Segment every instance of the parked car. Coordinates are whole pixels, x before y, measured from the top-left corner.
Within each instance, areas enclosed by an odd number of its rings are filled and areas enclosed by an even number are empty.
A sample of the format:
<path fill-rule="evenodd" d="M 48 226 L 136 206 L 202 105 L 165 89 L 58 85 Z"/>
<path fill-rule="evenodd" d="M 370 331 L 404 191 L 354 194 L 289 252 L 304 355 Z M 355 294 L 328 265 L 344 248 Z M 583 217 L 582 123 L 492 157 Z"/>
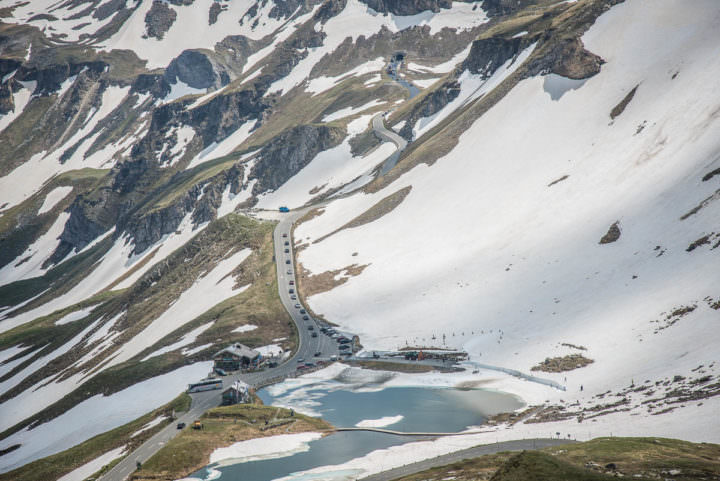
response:
<path fill-rule="evenodd" d="M 317 332 L 312 332 L 311 337 L 315 338 L 319 336 L 318 335 Z"/>
<path fill-rule="evenodd" d="M 303 315 L 303 320 L 309 320 L 309 316 L 307 315 Z"/>
<path fill-rule="evenodd" d="M 220 368 L 215 368 L 214 370 L 216 374 L 220 375 L 221 376 L 226 376 L 227 374 L 228 373 L 224 370 Z"/>
<path fill-rule="evenodd" d="M 341 338 L 343 339 L 339 339 L 338 342 L 340 344 L 348 344 L 352 341 L 346 338 Z"/>
<path fill-rule="evenodd" d="M 286 273 L 289 275 L 292 275 L 292 270 L 290 269 L 288 269 Z"/>
<path fill-rule="evenodd" d="M 288 259 L 286 259 L 285 263 L 288 264 L 289 264 L 292 262 Z"/>
<path fill-rule="evenodd" d="M 299 313 L 300 312 L 302 314 L 306 314 L 306 310 L 304 309 L 300 309 Z"/>
<path fill-rule="evenodd" d="M 290 298 L 293 300 L 297 300 L 297 296 L 295 294 L 291 294 Z"/>
<path fill-rule="evenodd" d="M 303 363 L 305 361 L 304 358 L 298 358 L 297 361 L 299 363 Z"/>
<path fill-rule="evenodd" d="M 287 238 L 288 236 L 288 234 L 287 233 L 283 233 L 283 238 Z"/>
<path fill-rule="evenodd" d="M 310 325 L 308 326 L 308 330 L 313 331 L 314 331 L 314 326 Z"/>
<path fill-rule="evenodd" d="M 177 429 L 184 429 L 186 425 L 186 424 L 182 422 L 177 424 Z"/>
<path fill-rule="evenodd" d="M 292 294 L 294 293 L 294 289 L 290 288 L 292 289 L 289 289 L 289 293 Z"/>
<path fill-rule="evenodd" d="M 294 280 L 290 280 L 289 283 L 290 285 L 294 285 L 295 284 Z"/>
<path fill-rule="evenodd" d="M 301 305 L 296 303 L 295 305 L 295 309 L 296 308 L 300 309 L 301 307 Z"/>
<path fill-rule="evenodd" d="M 321 351 L 317 351 L 314 355 L 314 357 L 318 357 L 322 355 L 322 352 Z"/>
<path fill-rule="evenodd" d="M 330 358 L 331 361 L 336 361 L 338 360 L 338 356 L 336 355 L 331 355 Z"/>
<path fill-rule="evenodd" d="M 345 344 L 338 346 L 338 349 L 342 351 L 343 350 L 349 350 L 350 348 L 350 346 L 346 344 Z"/>
<path fill-rule="evenodd" d="M 289 241 L 285 241 L 284 244 L 285 246 L 289 246 Z"/>
<path fill-rule="evenodd" d="M 284 251 L 285 253 L 289 253 L 289 248 L 285 248 Z"/>

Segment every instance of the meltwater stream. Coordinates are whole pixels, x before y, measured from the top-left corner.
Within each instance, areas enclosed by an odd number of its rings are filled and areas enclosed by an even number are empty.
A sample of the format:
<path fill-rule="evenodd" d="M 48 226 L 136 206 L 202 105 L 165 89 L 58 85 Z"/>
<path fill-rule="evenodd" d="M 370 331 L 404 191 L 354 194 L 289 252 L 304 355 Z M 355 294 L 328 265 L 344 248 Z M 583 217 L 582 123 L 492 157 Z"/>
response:
<path fill-rule="evenodd" d="M 457 432 L 482 423 L 488 415 L 522 407 L 522 402 L 514 396 L 504 393 L 476 389 L 464 390 L 449 388 L 415 387 L 387 387 L 351 384 L 334 381 L 325 381 L 316 384 L 277 390 L 262 390 L 258 393 L 265 404 L 282 405 L 318 415 L 338 427 L 352 427 L 364 420 L 375 420 L 388 417 L 400 420 L 386 427 L 391 430 L 409 432 Z M 330 479 L 351 479 L 355 473 L 339 470 L 333 474 L 314 475 L 305 471 L 316 467 L 341 464 L 375 450 L 427 438 L 406 437 L 374 432 L 339 432 L 309 443 L 309 450 L 284 457 L 222 465 L 211 465 L 192 476 L 201 479 L 220 479 L 230 481 L 268 481 L 289 477 L 293 480 Z"/>

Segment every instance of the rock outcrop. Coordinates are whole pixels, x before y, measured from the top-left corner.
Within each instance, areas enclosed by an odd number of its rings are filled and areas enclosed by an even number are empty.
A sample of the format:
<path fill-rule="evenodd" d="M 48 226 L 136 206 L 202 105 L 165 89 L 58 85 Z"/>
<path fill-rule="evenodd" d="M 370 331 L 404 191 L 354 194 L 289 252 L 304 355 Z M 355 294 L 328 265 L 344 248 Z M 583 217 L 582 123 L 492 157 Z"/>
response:
<path fill-rule="evenodd" d="M 345 136 L 345 131 L 341 128 L 322 125 L 301 125 L 289 129 L 276 137 L 263 148 L 251 173 L 251 177 L 258 179 L 253 188 L 253 195 L 278 188 L 303 168 L 320 152 L 339 145 Z"/>
<path fill-rule="evenodd" d="M 402 129 L 397 133 L 409 141 L 413 141 L 413 127 L 420 118 L 429 117 L 438 112 L 459 95 L 460 91 L 460 84 L 455 80 L 449 80 L 440 87 L 432 91 L 419 102 L 414 107 L 407 117 L 405 118 L 406 122 Z"/>
<path fill-rule="evenodd" d="M 185 50 L 179 56 L 172 60 L 165 72 L 165 76 L 168 83 L 173 84 L 180 80 L 191 87 L 200 89 L 212 87 L 218 88 L 228 84 L 230 80 L 230 76 L 227 71 L 216 63 L 209 55 L 202 51 L 196 50 Z"/>
<path fill-rule="evenodd" d="M 175 21 L 177 17 L 177 13 L 165 3 L 155 1 L 145 17 L 146 31 L 146 36 L 156 38 L 159 40 L 163 39 L 165 33 L 168 31 Z"/>

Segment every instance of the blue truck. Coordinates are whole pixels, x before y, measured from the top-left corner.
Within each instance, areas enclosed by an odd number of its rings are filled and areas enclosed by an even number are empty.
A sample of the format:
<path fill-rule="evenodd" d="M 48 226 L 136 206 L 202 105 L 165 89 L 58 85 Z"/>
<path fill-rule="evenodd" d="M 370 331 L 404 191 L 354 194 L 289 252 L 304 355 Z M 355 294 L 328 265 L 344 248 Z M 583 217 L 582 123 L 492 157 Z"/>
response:
<path fill-rule="evenodd" d="M 281 212 L 285 213 L 289 212 L 289 208 L 285 206 L 280 206 L 279 208 L 279 212 Z"/>

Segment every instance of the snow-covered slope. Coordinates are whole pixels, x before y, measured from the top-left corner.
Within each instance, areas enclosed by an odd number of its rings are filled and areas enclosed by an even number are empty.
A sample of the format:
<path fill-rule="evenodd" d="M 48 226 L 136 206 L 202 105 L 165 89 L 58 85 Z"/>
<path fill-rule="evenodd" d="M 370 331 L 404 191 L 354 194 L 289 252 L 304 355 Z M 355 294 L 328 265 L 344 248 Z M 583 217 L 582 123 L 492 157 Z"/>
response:
<path fill-rule="evenodd" d="M 685 216 L 717 190 L 717 179 L 701 180 L 719 166 L 718 97 L 713 80 L 720 72 L 716 51 L 720 10 L 715 2 L 630 2 L 611 8 L 582 38 L 587 49 L 606 60 L 600 73 L 555 101 L 543 88 L 543 77 L 526 78 L 460 136 L 457 146 L 431 166 L 419 165 L 379 192 L 363 193 L 326 205 L 324 213 L 296 228 L 297 241 L 308 245 L 298 257 L 304 268 L 316 274 L 357 264 L 369 266 L 343 285 L 307 299 L 314 311 L 360 335 L 368 349 L 395 349 L 407 345 L 443 345 L 467 349 L 473 360 L 527 371 L 545 358 L 579 352 L 563 343 L 585 346 L 594 364 L 573 372 L 544 375 L 567 384 L 570 393 L 545 393 L 533 402 L 572 396 L 590 407 L 594 395 L 647 380 L 654 382 L 673 375 L 692 376 L 698 365 L 717 375 L 719 261 L 715 241 L 690 250 L 691 243 L 713 232 L 720 205 L 711 201 L 693 215 Z M 340 231 L 316 243 L 393 192 L 413 186 L 401 205 L 372 223 Z M 668 315 L 684 305 L 696 308 L 664 330 Z M 616 220 L 622 234 L 615 243 L 598 243 Z M 636 93 L 620 115 L 611 120 L 611 111 L 637 86 Z M 659 423 L 681 423 L 681 416 L 650 416 Z M 632 400 L 633 413 L 649 416 L 647 408 Z M 697 440 L 719 440 L 709 432 L 697 432 Z M 720 399 L 704 400 L 720 410 Z"/>
<path fill-rule="evenodd" d="M 695 412 L 719 412 L 720 404 L 711 386 L 718 378 L 718 276 L 720 161 L 717 36 L 720 8 L 713 0 L 598 0 L 521 2 L 499 8 L 494 0 L 378 2 L 379 13 L 362 0 L 138 2 L 0 2 L 6 14 L 0 26 L 0 365 L 0 451 L 17 442 L 23 446 L 0 459 L 1 472 L 79 441 L 68 437 L 38 438 L 71 418 L 103 394 L 119 396 L 148 378 L 178 371 L 188 361 L 202 367 L 215 347 L 247 337 L 261 347 L 286 334 L 282 311 L 256 312 L 263 286 L 272 285 L 271 225 L 232 212 L 276 218 L 278 205 L 300 208 L 322 200 L 322 207 L 294 229 L 303 281 L 299 288 L 314 312 L 358 335 L 366 349 L 395 349 L 406 345 L 464 348 L 475 362 L 526 372 L 546 359 L 580 353 L 594 362 L 580 369 L 542 375 L 568 387 L 564 392 L 504 379 L 495 386 L 520 394 L 529 404 L 547 404 L 533 420 L 571 424 L 616 402 L 623 409 L 608 426 L 641 419 L 643 434 L 662 424 L 661 434 L 717 441 L 716 436 L 679 426 Z M 410 143 L 403 152 L 374 135 L 371 118 L 382 111 L 387 126 Z M 548 430 L 542 422 L 514 428 L 525 436 Z M 170 395 L 138 405 L 132 415 L 153 410 Z"/>

